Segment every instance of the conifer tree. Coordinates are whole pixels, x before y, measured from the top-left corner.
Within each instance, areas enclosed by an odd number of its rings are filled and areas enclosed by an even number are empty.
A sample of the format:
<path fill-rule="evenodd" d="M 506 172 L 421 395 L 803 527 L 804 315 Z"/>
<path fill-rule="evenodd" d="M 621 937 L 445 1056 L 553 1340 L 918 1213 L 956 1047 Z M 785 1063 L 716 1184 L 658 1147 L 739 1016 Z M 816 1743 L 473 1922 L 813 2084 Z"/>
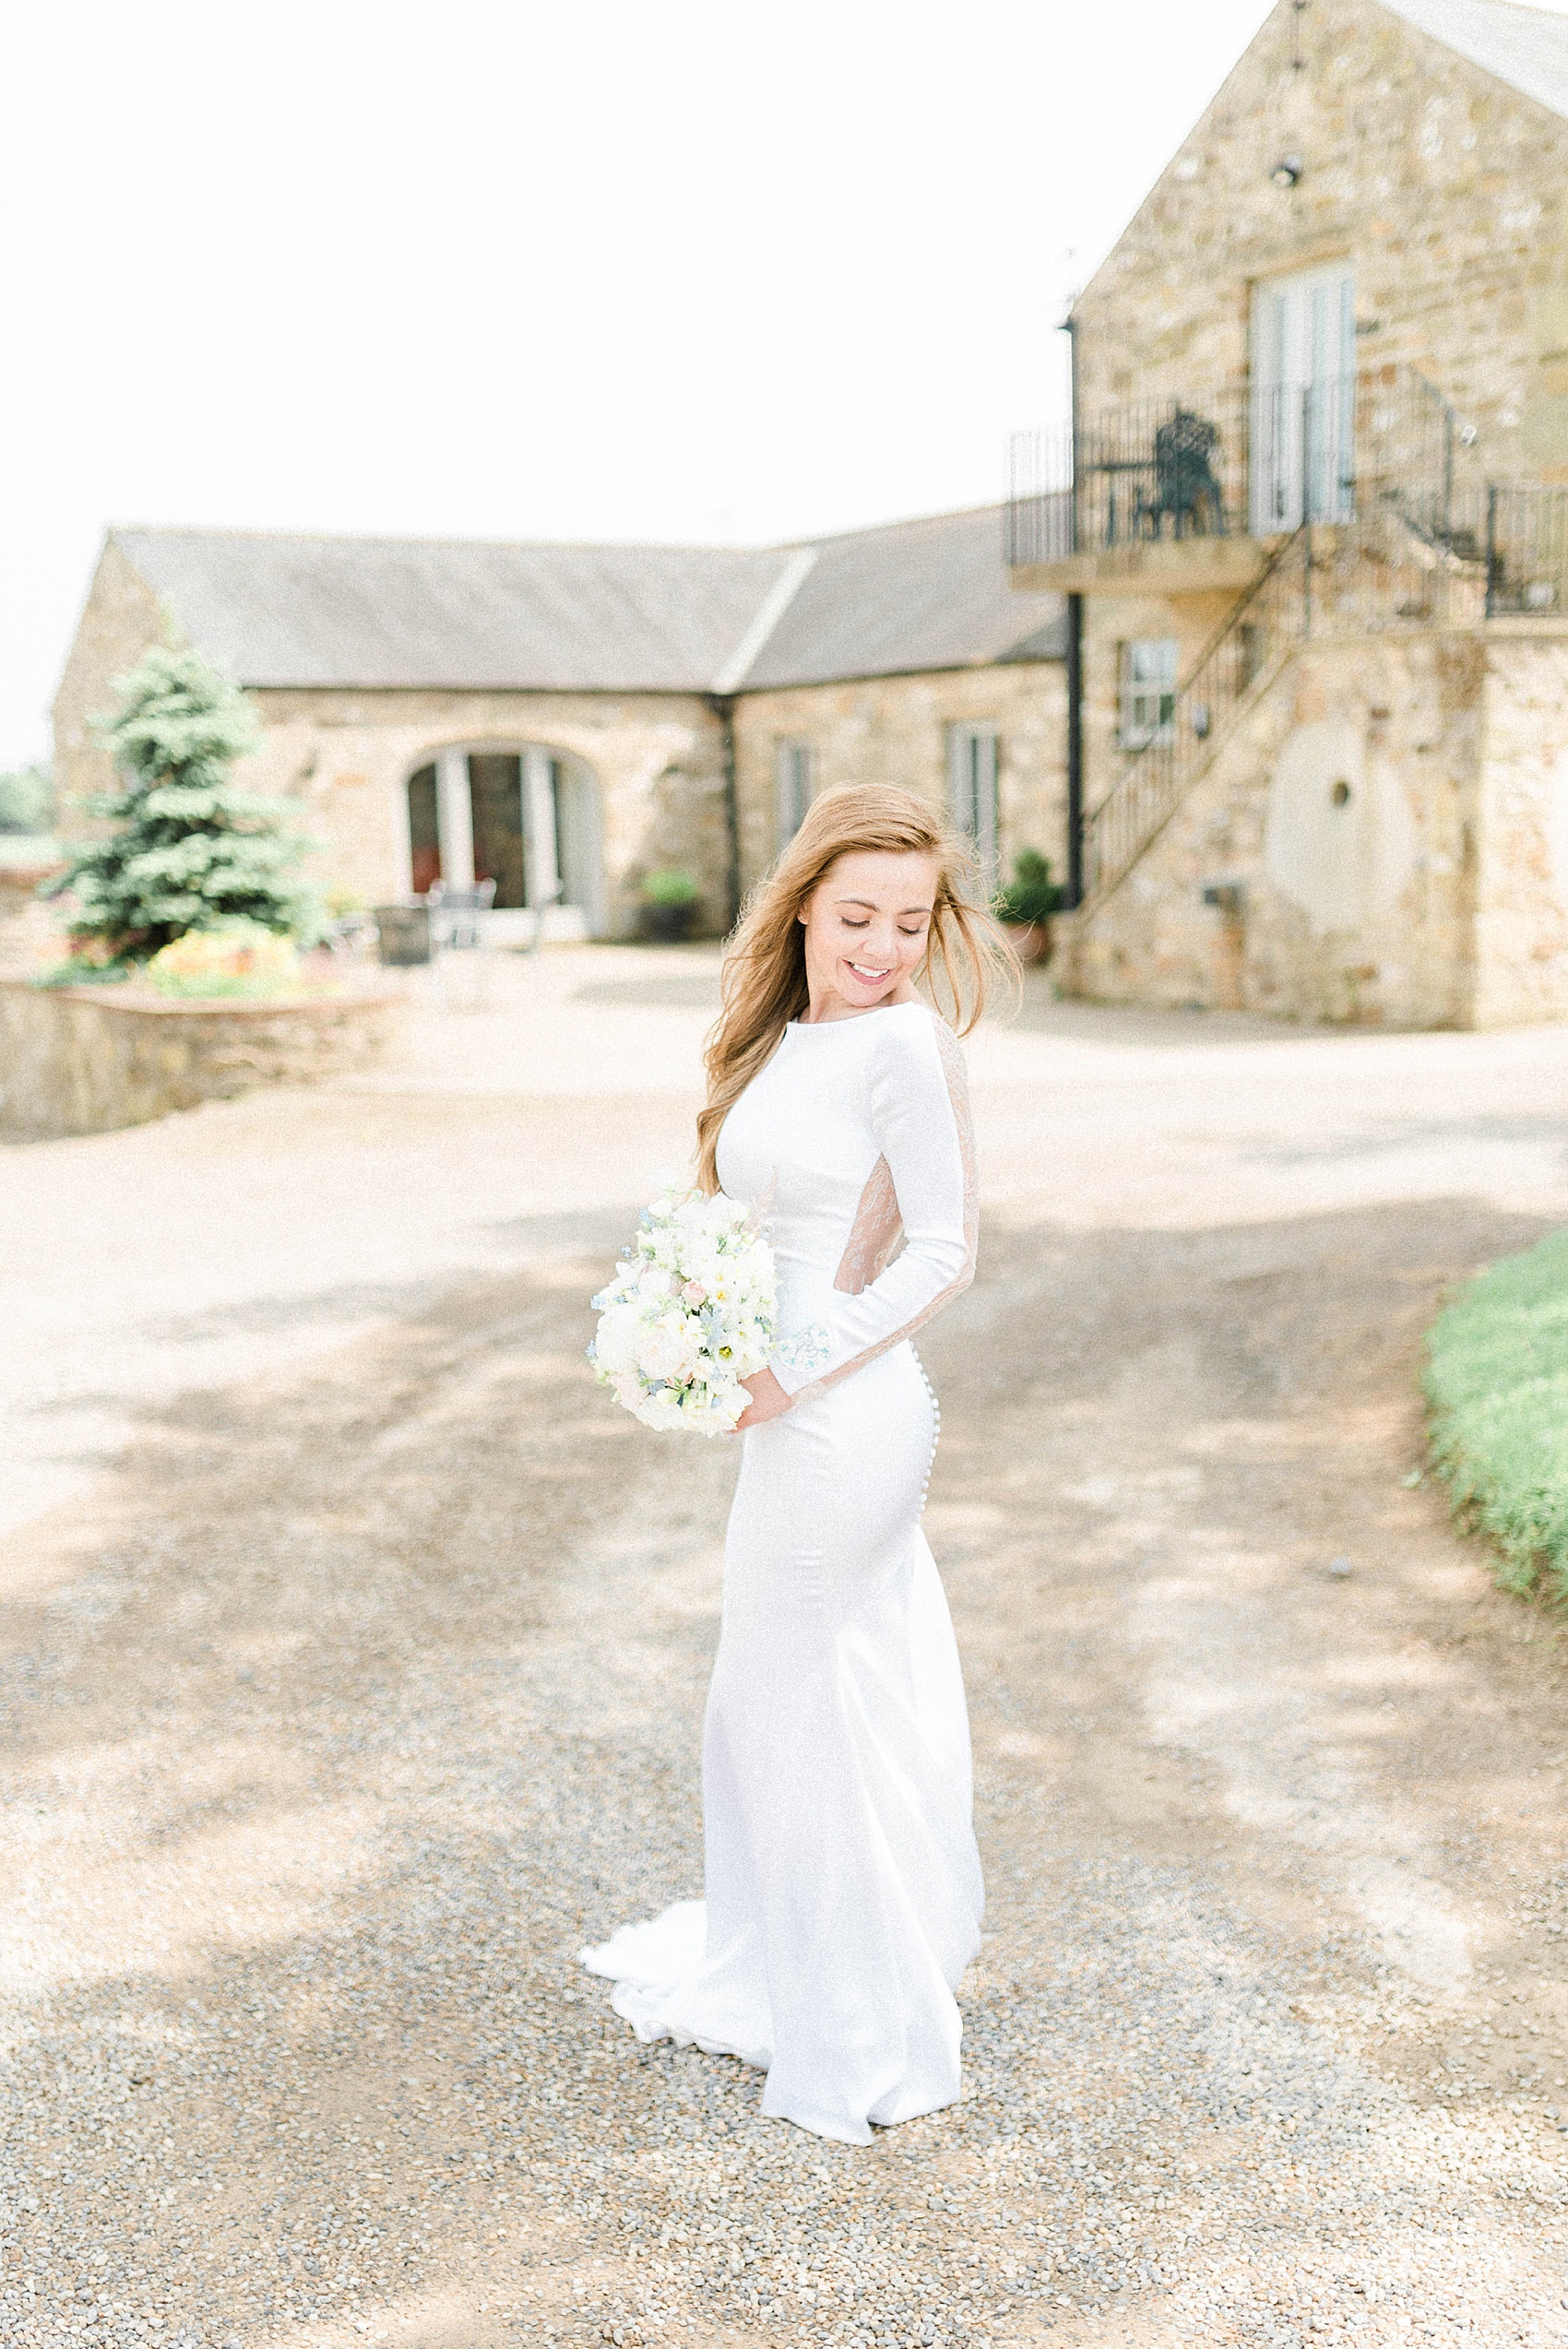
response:
<path fill-rule="evenodd" d="M 288 802 L 241 793 L 229 780 L 233 762 L 256 747 L 260 731 L 251 705 L 240 687 L 189 648 L 155 648 L 116 686 L 123 697 L 119 711 L 96 728 L 113 752 L 121 788 L 82 801 L 87 812 L 114 826 L 81 845 L 65 872 L 46 885 L 48 894 L 74 893 L 73 942 L 111 964 L 140 963 L 191 930 L 211 930 L 241 918 L 284 934 L 310 928 L 310 897 L 294 871 L 306 842 L 291 829 Z"/>

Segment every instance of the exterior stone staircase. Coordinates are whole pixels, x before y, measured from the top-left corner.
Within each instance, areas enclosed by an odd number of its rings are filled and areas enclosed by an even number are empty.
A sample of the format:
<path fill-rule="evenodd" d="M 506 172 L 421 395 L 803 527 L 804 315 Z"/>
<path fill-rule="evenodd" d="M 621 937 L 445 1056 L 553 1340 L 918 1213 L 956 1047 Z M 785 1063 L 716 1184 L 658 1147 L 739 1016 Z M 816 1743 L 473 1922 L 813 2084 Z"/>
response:
<path fill-rule="evenodd" d="M 1534 514 L 1522 546 L 1489 544 L 1481 530 L 1457 524 L 1438 533 L 1387 492 L 1360 519 L 1342 525 L 1304 524 L 1276 546 L 1259 575 L 1179 682 L 1170 713 L 1145 741 L 1125 750 L 1111 786 L 1086 816 L 1083 857 L 1084 894 L 1073 919 L 1079 932 L 1144 857 L 1250 711 L 1263 699 L 1292 655 L 1314 635 L 1416 628 L 1472 629 L 1498 612 L 1556 611 L 1563 599 L 1550 571 L 1532 587 L 1532 568 L 1541 570 L 1535 542 L 1551 537 Z"/>
<path fill-rule="evenodd" d="M 1251 709 L 1262 699 L 1293 653 L 1311 633 L 1313 554 L 1311 526 L 1303 525 L 1276 548 L 1255 582 L 1210 640 L 1176 690 L 1170 713 L 1138 744 L 1128 749 L 1108 791 L 1087 815 L 1084 835 L 1084 892 L 1074 922 L 1080 930 L 1139 862 Z"/>

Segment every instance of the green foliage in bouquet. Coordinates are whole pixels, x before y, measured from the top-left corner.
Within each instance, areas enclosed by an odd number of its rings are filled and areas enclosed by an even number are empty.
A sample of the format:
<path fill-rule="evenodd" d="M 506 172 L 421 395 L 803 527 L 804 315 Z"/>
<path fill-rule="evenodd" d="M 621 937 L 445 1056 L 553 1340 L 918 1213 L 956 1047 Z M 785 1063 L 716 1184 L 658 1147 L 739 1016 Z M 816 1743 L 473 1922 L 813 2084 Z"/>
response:
<path fill-rule="evenodd" d="M 1034 849 L 1023 848 L 1015 859 L 1013 882 L 999 892 L 993 902 L 993 911 L 999 922 L 1019 925 L 1041 925 L 1063 908 L 1065 892 L 1051 880 L 1050 860 Z"/>
<path fill-rule="evenodd" d="M 313 898 L 294 872 L 306 843 L 293 829 L 288 802 L 243 793 L 230 781 L 232 764 L 257 745 L 260 731 L 242 689 L 191 650 L 164 647 L 151 652 L 119 685 L 123 706 L 97 728 L 113 751 L 122 789 L 84 801 L 85 811 L 115 827 L 77 848 L 65 871 L 44 885 L 43 895 L 74 894 L 72 942 L 76 964 L 141 965 L 185 933 L 242 919 L 283 935 L 312 936 L 320 924 Z"/>
<path fill-rule="evenodd" d="M 648 874 L 643 884 L 642 894 L 643 901 L 651 906 L 683 907 L 695 904 L 700 893 L 696 882 L 689 872 L 681 868 L 664 868 Z"/>

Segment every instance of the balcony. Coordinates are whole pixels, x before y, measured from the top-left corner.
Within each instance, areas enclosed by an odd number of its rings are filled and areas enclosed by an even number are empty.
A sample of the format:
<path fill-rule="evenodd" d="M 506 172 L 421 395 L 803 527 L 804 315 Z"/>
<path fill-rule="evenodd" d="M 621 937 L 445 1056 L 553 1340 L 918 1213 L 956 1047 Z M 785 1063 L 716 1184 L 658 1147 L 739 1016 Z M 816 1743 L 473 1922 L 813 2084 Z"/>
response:
<path fill-rule="evenodd" d="M 1459 521 L 1462 511 L 1479 513 L 1484 487 L 1471 456 L 1475 437 L 1434 388 L 1412 370 L 1392 368 L 1298 386 L 1245 383 L 1100 409 L 1071 429 L 1016 435 L 1011 449 L 1006 553 L 1017 586 L 1083 592 L 1146 588 L 1158 594 L 1245 590 L 1261 574 L 1268 551 L 1305 521 L 1341 526 L 1390 508 L 1427 542 L 1449 551 L 1475 523 Z"/>

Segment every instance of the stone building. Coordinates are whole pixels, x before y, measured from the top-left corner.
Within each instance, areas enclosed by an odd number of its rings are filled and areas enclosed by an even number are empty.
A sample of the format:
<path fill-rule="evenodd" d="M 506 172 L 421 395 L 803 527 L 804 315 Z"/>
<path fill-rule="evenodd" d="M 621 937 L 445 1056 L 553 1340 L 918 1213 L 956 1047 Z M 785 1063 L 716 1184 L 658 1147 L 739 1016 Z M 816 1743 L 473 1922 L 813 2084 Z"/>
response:
<path fill-rule="evenodd" d="M 1020 447 L 1010 539 L 1016 581 L 1068 594 L 1067 648 L 1080 724 L 1071 761 L 1083 902 L 1063 945 L 1063 971 L 1088 994 L 1416 1025 L 1491 1025 L 1568 1014 L 1568 18 L 1494 0 L 1281 0 L 1074 307 L 1075 410 L 1069 435 Z"/>
<path fill-rule="evenodd" d="M 1062 597 L 1010 589 L 1000 508 L 985 508 L 767 551 L 438 543 L 155 529 L 113 530 L 104 548 L 54 706 L 57 769 L 65 795 L 107 788 L 107 762 L 90 722 L 114 704 L 114 680 L 171 631 L 222 665 L 254 694 L 265 736 L 246 780 L 297 800 L 324 877 L 382 903 L 445 881 L 494 878 L 499 922 L 527 935 L 540 908 L 559 934 L 622 935 L 636 928 L 640 885 L 651 871 L 679 866 L 698 884 L 703 928 L 721 931 L 818 789 L 859 777 L 888 777 L 954 807 L 992 868 L 1025 847 L 1065 858 Z"/>

